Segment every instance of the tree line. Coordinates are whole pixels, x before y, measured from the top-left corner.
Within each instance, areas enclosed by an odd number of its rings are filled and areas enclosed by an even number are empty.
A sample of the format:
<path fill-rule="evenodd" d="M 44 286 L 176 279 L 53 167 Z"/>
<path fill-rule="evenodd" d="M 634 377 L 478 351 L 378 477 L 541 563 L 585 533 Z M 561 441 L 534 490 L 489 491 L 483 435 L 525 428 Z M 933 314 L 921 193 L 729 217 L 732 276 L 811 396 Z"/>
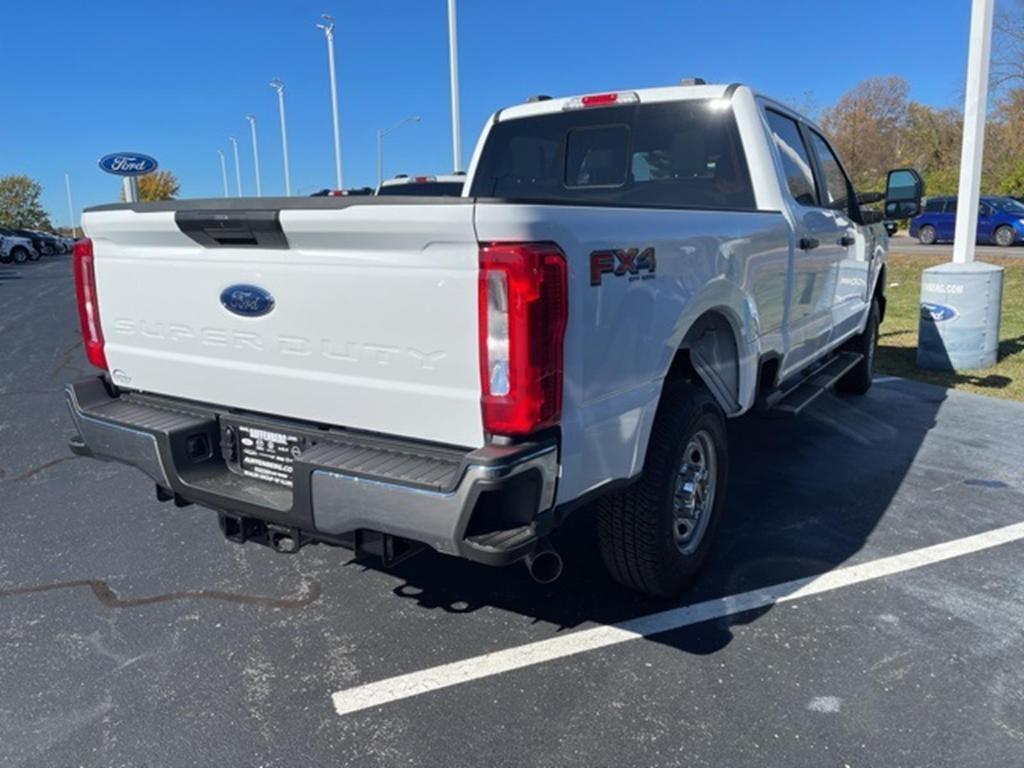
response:
<path fill-rule="evenodd" d="M 820 114 L 819 121 L 842 158 L 858 190 L 875 191 L 884 189 L 886 170 L 907 165 L 916 169 L 925 177 L 927 195 L 956 194 L 958 185 L 963 119 L 959 109 L 931 107 L 909 99 L 909 83 L 900 76 L 870 78 L 863 81 Z M 987 121 L 982 194 L 1005 195 L 1024 195 L 1024 87 L 1007 88 L 997 95 Z"/>
<path fill-rule="evenodd" d="M 52 232 L 54 228 L 50 215 L 44 208 L 41 201 L 43 187 L 39 182 L 26 175 L 8 175 L 0 178 L 0 226 Z M 162 170 L 139 177 L 138 182 L 139 198 L 143 201 L 152 201 L 174 199 L 178 194 L 180 187 L 178 180 L 171 171 Z M 65 227 L 60 227 L 61 234 L 69 230 Z"/>
<path fill-rule="evenodd" d="M 963 117 L 960 109 L 931 107 L 909 100 L 909 85 L 902 76 L 869 78 L 842 96 L 837 103 L 821 112 L 818 120 L 834 142 L 859 191 L 876 191 L 884 188 L 884 174 L 889 167 L 911 166 L 923 174 L 928 195 L 957 194 L 958 186 Z M 982 194 L 1024 196 L 1024 0 L 1016 0 L 1011 4 L 1002 4 L 996 14 L 990 78 L 990 106 L 986 130 Z"/>

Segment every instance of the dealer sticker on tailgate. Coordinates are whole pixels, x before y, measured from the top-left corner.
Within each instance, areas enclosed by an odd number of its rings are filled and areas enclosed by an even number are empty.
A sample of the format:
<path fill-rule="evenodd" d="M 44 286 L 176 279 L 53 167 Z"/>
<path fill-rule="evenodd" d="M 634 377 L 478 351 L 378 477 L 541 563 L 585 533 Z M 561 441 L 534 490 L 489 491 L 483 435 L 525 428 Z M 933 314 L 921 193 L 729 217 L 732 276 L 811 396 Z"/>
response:
<path fill-rule="evenodd" d="M 291 488 L 295 459 L 301 452 L 301 446 L 296 436 L 260 428 L 238 425 L 237 429 L 240 450 L 239 465 L 243 475 Z"/>

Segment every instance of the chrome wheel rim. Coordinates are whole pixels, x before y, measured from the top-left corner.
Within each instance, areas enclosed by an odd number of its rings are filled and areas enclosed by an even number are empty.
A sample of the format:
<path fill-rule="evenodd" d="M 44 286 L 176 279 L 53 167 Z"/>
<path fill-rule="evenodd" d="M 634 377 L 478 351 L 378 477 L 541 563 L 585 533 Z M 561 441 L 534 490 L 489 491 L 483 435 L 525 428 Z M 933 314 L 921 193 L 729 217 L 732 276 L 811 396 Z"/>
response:
<path fill-rule="evenodd" d="M 997 243 L 1004 247 L 1013 243 L 1013 232 L 1006 228 L 998 230 L 996 234 Z"/>
<path fill-rule="evenodd" d="M 717 481 L 717 459 L 714 442 L 707 431 L 700 430 L 691 437 L 687 444 L 677 473 L 673 501 L 673 534 L 676 546 L 683 555 L 693 554 L 700 545 L 708 526 L 714 505 Z"/>

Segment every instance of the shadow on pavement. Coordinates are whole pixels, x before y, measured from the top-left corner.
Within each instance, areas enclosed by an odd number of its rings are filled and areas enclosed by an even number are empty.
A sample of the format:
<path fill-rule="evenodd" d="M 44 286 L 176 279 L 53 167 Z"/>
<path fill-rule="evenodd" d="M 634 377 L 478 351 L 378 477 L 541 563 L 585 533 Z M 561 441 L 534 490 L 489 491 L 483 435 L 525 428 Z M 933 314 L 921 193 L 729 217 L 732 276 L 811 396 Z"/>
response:
<path fill-rule="evenodd" d="M 405 581 L 393 591 L 425 608 L 466 614 L 487 605 L 569 629 L 588 622 L 613 623 L 684 604 L 731 595 L 832 570 L 858 553 L 895 498 L 945 397 L 944 391 L 923 386 L 912 391 L 876 385 L 865 398 L 848 398 L 826 393 L 799 418 L 782 420 L 750 415 L 730 424 L 731 467 L 727 514 L 704 572 L 695 586 L 676 603 L 648 598 L 619 587 L 605 575 L 597 551 L 595 526 L 588 509 L 579 511 L 556 535 L 554 542 L 565 559 L 565 574 L 554 585 L 538 586 L 531 581 L 524 568 L 492 569 L 429 552 L 400 565 L 393 573 Z M 731 642 L 731 624 L 752 622 L 771 608 L 698 625 L 659 636 L 656 640 L 693 653 L 711 653 Z"/>

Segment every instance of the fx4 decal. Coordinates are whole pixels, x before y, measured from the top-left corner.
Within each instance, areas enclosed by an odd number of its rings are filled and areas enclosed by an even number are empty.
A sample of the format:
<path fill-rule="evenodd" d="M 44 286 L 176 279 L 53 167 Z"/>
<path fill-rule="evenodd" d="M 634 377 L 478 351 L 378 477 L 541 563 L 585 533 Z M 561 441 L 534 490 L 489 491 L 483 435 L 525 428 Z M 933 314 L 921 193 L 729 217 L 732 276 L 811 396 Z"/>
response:
<path fill-rule="evenodd" d="M 637 248 L 623 249 L 600 250 L 592 252 L 590 256 L 590 285 L 595 286 L 601 285 L 603 274 L 612 274 L 617 277 L 628 275 L 630 281 L 641 279 L 653 279 L 656 271 L 656 262 L 655 249 L 651 246 L 642 250 Z M 645 271 L 649 274 L 640 276 L 640 271 Z"/>

